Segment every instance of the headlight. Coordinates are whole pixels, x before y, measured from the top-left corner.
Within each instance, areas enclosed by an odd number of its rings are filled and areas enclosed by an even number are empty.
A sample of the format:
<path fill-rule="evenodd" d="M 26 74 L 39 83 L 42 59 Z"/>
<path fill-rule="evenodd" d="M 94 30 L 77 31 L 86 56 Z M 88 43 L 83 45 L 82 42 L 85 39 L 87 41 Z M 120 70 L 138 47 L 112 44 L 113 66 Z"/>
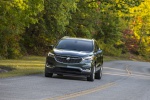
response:
<path fill-rule="evenodd" d="M 54 54 L 50 52 L 48 54 L 49 57 L 54 57 Z"/>
<path fill-rule="evenodd" d="M 84 57 L 83 60 L 93 60 L 93 56 L 87 56 L 89 57 Z"/>

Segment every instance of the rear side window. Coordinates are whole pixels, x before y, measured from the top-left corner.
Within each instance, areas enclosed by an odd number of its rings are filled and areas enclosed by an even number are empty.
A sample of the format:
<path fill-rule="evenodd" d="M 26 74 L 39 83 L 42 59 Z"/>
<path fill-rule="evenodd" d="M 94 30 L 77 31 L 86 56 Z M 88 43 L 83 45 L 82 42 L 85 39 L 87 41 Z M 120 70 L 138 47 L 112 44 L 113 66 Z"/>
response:
<path fill-rule="evenodd" d="M 92 52 L 93 50 L 93 42 L 91 41 L 86 40 L 82 40 L 68 39 L 62 39 L 64 40 L 60 40 L 56 47 L 58 49 L 71 50 L 75 51 L 79 51 Z"/>

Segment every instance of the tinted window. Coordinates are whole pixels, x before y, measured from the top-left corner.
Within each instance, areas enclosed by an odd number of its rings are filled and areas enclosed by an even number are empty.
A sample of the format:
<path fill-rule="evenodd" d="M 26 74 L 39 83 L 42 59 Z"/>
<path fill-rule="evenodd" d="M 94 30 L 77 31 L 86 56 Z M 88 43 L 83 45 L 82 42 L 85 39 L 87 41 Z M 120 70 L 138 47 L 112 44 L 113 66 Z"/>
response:
<path fill-rule="evenodd" d="M 56 47 L 58 49 L 72 50 L 75 51 L 84 51 L 89 52 L 93 51 L 93 42 L 91 41 L 81 40 L 67 39 L 63 39 L 65 40 L 61 40 Z"/>

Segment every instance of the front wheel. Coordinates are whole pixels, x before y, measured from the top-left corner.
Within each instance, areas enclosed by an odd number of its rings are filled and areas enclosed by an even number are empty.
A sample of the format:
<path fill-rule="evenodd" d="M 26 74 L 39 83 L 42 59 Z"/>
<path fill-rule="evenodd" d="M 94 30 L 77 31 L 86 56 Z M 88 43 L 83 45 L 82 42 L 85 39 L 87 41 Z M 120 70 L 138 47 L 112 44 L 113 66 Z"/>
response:
<path fill-rule="evenodd" d="M 53 75 L 53 73 L 45 73 L 45 77 L 52 77 Z"/>
<path fill-rule="evenodd" d="M 91 74 L 88 78 L 87 76 L 87 81 L 94 81 L 95 77 L 95 67 L 93 67 L 93 69 L 91 70 Z"/>
<path fill-rule="evenodd" d="M 45 77 L 52 77 L 53 75 L 53 73 L 48 73 L 47 69 L 45 67 Z"/>
<path fill-rule="evenodd" d="M 95 79 L 101 79 L 102 77 L 102 68 L 101 66 L 100 70 L 98 70 L 95 74 Z"/>

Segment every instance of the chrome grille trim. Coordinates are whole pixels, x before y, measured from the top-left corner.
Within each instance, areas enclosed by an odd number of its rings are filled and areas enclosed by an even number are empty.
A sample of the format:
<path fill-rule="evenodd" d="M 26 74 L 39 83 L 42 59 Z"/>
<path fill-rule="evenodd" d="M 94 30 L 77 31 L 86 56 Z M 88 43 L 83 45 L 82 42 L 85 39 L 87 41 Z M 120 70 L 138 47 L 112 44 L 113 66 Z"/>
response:
<path fill-rule="evenodd" d="M 80 63 L 82 60 L 83 59 L 79 57 L 65 56 L 57 56 L 56 54 L 55 59 L 57 61 L 63 63 Z M 68 57 L 68 61 L 67 59 Z"/>

